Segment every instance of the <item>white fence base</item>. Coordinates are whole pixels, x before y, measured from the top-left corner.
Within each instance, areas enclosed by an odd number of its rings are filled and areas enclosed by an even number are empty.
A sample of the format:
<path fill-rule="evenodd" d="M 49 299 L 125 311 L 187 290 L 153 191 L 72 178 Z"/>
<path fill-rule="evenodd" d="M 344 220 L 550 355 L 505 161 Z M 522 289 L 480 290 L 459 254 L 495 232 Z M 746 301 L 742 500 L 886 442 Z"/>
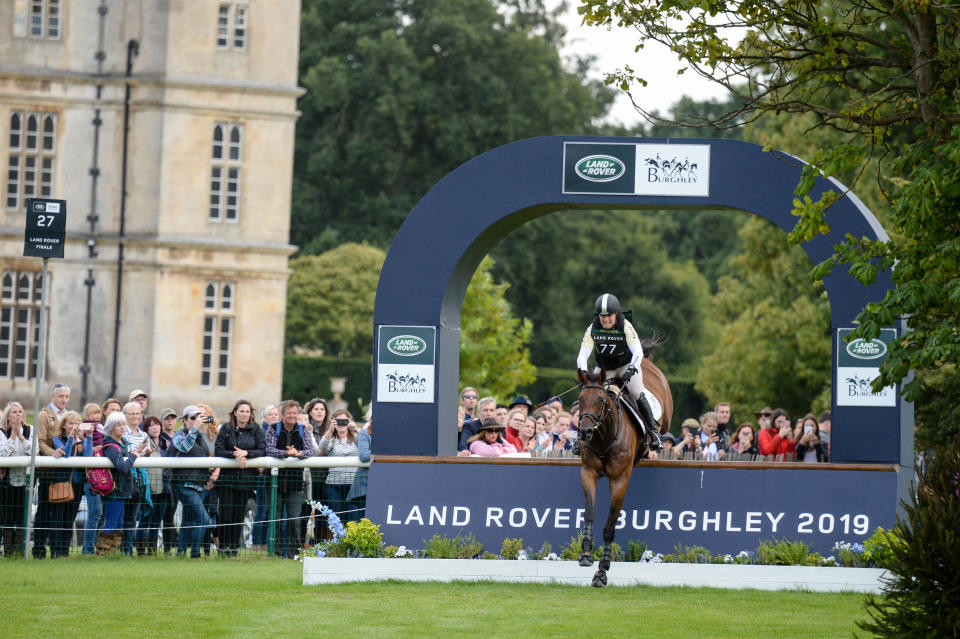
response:
<path fill-rule="evenodd" d="M 577 562 L 532 560 L 524 561 L 492 560 L 364 558 L 358 559 L 305 557 L 303 563 L 303 585 L 386 580 L 450 582 L 455 581 L 484 581 L 569 584 L 588 586 L 596 567 L 580 567 Z M 608 584 L 622 586 L 643 585 L 709 587 L 734 589 L 805 590 L 820 592 L 852 592 L 879 593 L 883 569 L 824 567 L 695 564 L 658 564 L 614 562 L 608 574 Z"/>

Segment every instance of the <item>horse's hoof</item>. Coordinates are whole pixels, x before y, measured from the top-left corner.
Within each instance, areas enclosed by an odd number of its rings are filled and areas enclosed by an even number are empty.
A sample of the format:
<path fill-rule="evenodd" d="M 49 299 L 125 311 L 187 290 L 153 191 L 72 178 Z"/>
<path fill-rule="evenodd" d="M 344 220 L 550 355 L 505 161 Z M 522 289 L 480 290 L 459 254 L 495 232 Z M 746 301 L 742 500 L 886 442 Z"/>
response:
<path fill-rule="evenodd" d="M 588 567 L 593 565 L 594 561 L 592 556 L 588 553 L 584 553 L 581 557 L 578 564 L 582 567 Z"/>
<path fill-rule="evenodd" d="M 591 583 L 593 587 L 601 588 L 607 586 L 607 576 L 605 572 L 597 571 L 594 576 Z"/>

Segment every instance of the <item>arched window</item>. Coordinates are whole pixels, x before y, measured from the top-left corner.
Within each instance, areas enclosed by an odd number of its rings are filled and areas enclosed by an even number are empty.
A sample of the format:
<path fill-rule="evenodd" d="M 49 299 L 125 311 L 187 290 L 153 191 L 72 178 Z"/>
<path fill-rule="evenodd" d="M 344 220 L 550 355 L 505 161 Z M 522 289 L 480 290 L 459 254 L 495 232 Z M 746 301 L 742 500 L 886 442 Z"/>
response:
<path fill-rule="evenodd" d="M 43 284 L 41 272 L 32 271 L 4 271 L 0 288 L 0 379 L 32 379 L 36 376 L 38 346 L 40 334 L 39 327 L 39 315 Z"/>
<path fill-rule="evenodd" d="M 224 389 L 229 387 L 231 354 L 234 320 L 234 303 L 236 284 L 229 282 L 208 282 L 206 285 L 205 310 L 203 322 L 201 364 L 201 387 Z M 217 291 L 221 294 L 217 300 Z"/>
<path fill-rule="evenodd" d="M 236 222 L 239 218 L 241 195 L 241 176 L 243 128 L 241 124 L 214 123 L 209 206 L 209 220 L 214 221 Z M 229 146 L 224 154 L 224 147 L 225 142 Z M 223 139 L 228 132 L 229 140 Z"/>
<path fill-rule="evenodd" d="M 52 198 L 55 174 L 57 135 L 57 113 L 12 111 L 10 119 L 10 132 L 7 159 L 6 208 L 16 210 L 24 206 L 26 198 L 38 196 Z"/>
<path fill-rule="evenodd" d="M 249 7 L 247 0 L 235 0 L 228 2 L 221 2 L 218 8 L 216 48 L 226 50 L 245 50 L 247 45 Z"/>

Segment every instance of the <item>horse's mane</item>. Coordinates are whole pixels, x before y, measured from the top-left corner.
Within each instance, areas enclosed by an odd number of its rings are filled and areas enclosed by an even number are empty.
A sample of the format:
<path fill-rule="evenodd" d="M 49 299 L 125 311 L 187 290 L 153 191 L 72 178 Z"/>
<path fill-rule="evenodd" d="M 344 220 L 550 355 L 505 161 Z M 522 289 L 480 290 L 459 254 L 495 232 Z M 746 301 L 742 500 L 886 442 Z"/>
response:
<path fill-rule="evenodd" d="M 669 340 L 669 336 L 666 334 L 655 330 L 654 333 L 649 337 L 641 339 L 641 343 L 644 353 L 644 357 L 649 358 L 651 353 Z"/>
<path fill-rule="evenodd" d="M 600 385 L 600 377 L 599 373 L 595 373 L 587 371 L 585 371 L 585 378 L 589 384 Z"/>

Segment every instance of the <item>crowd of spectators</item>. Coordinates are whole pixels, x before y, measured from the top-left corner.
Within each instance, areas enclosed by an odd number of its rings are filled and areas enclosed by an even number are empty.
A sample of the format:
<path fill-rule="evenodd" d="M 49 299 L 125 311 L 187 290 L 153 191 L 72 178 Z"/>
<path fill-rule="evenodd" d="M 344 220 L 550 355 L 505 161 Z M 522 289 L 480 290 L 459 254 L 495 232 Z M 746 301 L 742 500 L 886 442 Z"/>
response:
<path fill-rule="evenodd" d="M 359 424 L 345 408 L 329 412 L 326 400 L 314 397 L 303 408 L 293 399 L 262 408 L 258 417 L 251 401 L 238 399 L 221 425 L 211 406 L 198 402 L 176 410 L 167 407 L 151 415 L 149 394 L 142 389 L 131 390 L 125 403 L 115 398 L 84 406 L 81 413 L 69 409 L 71 390 L 66 384 L 55 384 L 48 403 L 37 416 L 35 429 L 26 422 L 22 404 L 8 401 L 0 419 L 0 456 L 30 456 L 35 436 L 38 441 L 38 454 L 52 457 L 101 456 L 112 460 L 108 489 L 83 469 L 37 469 L 37 508 L 33 524 L 33 557 L 67 557 L 80 505 L 86 506 L 83 528 L 77 531 L 77 544 L 84 555 L 121 552 L 129 556 L 153 555 L 159 551 L 197 557 L 214 552 L 231 557 L 247 546 L 263 552 L 267 547 L 268 522 L 274 525 L 276 555 L 293 558 L 310 535 L 321 536 L 327 528 L 315 516 L 309 500 L 322 501 L 345 521 L 360 520 L 365 507 L 367 471 L 352 467 L 279 469 L 274 521 L 268 521 L 270 506 L 269 474 L 263 469 L 247 467 L 248 460 L 269 456 L 281 459 L 320 456 L 359 456 L 362 461 L 370 461 L 372 426 L 369 412 Z M 26 475 L 22 468 L 0 469 L 0 543 L 6 556 L 23 555 Z M 240 468 L 135 468 L 134 461 L 143 457 L 221 457 L 235 459 Z M 241 539 L 245 523 L 252 527 L 248 540 Z M 174 520 L 179 505 L 180 525 Z"/>

